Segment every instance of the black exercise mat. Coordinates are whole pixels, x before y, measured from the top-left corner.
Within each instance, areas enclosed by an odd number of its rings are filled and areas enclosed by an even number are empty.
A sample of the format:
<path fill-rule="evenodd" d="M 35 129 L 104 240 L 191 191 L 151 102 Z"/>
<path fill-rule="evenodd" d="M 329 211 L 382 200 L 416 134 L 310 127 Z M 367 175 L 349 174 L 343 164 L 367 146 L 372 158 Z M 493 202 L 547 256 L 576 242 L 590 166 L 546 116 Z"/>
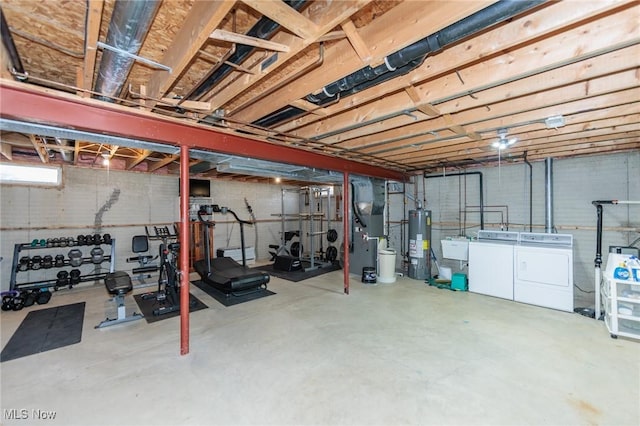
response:
<path fill-rule="evenodd" d="M 175 317 L 181 315 L 179 310 L 161 315 L 154 315 L 153 311 L 163 305 L 157 301 L 155 295 L 158 292 L 144 293 L 145 294 L 153 294 L 153 297 L 147 299 L 143 299 L 143 294 L 134 295 L 134 298 L 139 308 L 147 323 L 153 323 L 162 320 Z M 207 308 L 209 307 L 196 297 L 190 293 L 190 313 Z"/>
<path fill-rule="evenodd" d="M 273 268 L 273 264 L 269 264 L 252 268 L 264 271 L 274 276 L 293 282 L 297 282 L 321 275 L 330 272 L 341 269 L 340 264 L 334 264 L 308 271 L 291 271 L 291 272 L 276 270 Z"/>
<path fill-rule="evenodd" d="M 192 284 L 199 288 L 222 304 L 227 307 L 273 295 L 277 294 L 267 289 L 261 289 L 257 291 L 237 296 L 233 295 L 228 296 L 214 287 L 199 280 L 197 281 L 193 281 Z"/>
<path fill-rule="evenodd" d="M 37 310 L 29 312 L 0 354 L 0 361 L 7 361 L 75 344 L 81 341 L 85 307 L 85 302 Z"/>

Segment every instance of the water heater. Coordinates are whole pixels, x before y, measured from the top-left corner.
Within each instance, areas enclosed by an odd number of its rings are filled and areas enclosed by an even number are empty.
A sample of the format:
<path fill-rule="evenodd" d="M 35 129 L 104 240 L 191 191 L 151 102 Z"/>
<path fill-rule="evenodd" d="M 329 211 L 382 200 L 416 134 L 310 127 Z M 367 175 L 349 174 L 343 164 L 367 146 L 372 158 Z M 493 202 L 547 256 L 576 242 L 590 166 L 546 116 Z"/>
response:
<path fill-rule="evenodd" d="M 409 245 L 408 249 L 409 263 L 408 274 L 409 278 L 416 279 L 425 280 L 430 277 L 431 264 L 430 260 L 431 238 L 431 211 L 419 207 L 415 210 L 409 210 L 409 234 L 408 239 Z"/>

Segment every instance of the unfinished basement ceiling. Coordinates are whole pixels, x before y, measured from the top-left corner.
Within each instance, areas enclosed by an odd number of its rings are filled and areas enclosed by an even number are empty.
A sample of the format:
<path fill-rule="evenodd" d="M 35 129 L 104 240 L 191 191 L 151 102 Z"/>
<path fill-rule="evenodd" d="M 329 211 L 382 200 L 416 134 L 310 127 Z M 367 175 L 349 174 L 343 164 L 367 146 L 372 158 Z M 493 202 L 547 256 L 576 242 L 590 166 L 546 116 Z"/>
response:
<path fill-rule="evenodd" d="M 211 126 L 222 132 L 283 147 L 312 152 L 406 174 L 524 161 L 637 151 L 640 147 L 640 4 L 635 1 L 560 1 L 349 1 L 295 0 L 189 1 L 63 1 L 3 0 L 1 7 L 9 32 L 3 32 L 2 89 L 18 86 L 71 94 L 81 101 L 121 105 L 123 109 L 177 119 L 186 125 Z M 15 131 L 4 125 L 1 142 L 2 161 L 66 162 L 92 165 L 105 152 L 116 168 L 177 174 L 178 153 L 90 140 L 53 138 L 42 134 Z M 218 166 L 218 159 L 196 158 L 191 166 L 201 175 L 213 177 L 243 177 L 242 172 Z M 11 106 L 3 103 L 0 116 L 12 120 Z M 5 47 L 14 44 L 17 55 L 12 58 Z"/>

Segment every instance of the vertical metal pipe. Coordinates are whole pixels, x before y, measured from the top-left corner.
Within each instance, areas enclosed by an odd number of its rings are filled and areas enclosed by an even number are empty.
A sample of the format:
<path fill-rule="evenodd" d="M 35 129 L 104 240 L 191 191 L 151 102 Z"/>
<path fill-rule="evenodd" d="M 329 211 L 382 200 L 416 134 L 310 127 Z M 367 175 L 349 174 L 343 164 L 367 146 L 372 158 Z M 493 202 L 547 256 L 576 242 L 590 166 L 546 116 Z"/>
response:
<path fill-rule="evenodd" d="M 532 222 L 533 212 L 532 193 L 533 189 L 532 170 L 532 164 L 528 161 L 527 156 L 527 151 L 525 151 L 524 154 L 524 162 L 529 168 L 529 232 L 532 232 Z"/>
<path fill-rule="evenodd" d="M 349 271 L 350 267 L 349 260 L 349 216 L 349 173 L 344 171 L 343 176 L 343 223 L 343 242 L 344 240 L 343 259 L 344 293 L 348 295 L 349 293 Z"/>
<path fill-rule="evenodd" d="M 180 149 L 181 153 L 180 160 L 180 229 L 179 233 L 180 237 L 180 269 L 182 272 L 181 276 L 180 299 L 180 354 L 185 355 L 189 353 L 189 296 L 190 292 L 189 285 L 189 253 L 190 241 L 189 218 L 189 151 L 187 146 L 182 145 Z"/>
<path fill-rule="evenodd" d="M 552 233 L 554 228 L 553 221 L 553 179 L 552 164 L 553 166 L 552 158 L 549 157 L 545 159 L 545 233 Z"/>

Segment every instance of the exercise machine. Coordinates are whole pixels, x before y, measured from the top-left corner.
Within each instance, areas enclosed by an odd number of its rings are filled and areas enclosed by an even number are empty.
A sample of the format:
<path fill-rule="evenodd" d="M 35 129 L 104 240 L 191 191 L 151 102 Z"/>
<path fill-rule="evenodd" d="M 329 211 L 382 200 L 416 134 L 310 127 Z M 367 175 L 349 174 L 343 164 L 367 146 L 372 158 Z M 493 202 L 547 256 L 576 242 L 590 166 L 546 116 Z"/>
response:
<path fill-rule="evenodd" d="M 224 293 L 228 297 L 232 295 L 236 296 L 266 289 L 271 276 L 264 272 L 250 269 L 246 265 L 244 230 L 243 226 L 252 222 L 242 220 L 230 209 L 216 205 L 203 205 L 198 212 L 198 220 L 203 223 L 204 243 L 204 259 L 196 260 L 193 266 L 203 281 Z M 215 221 L 204 219 L 204 216 L 212 216 L 215 213 L 231 213 L 240 226 L 242 261 L 242 265 L 229 257 L 211 258 L 212 248 L 208 239 L 209 229 L 215 227 Z"/>
<path fill-rule="evenodd" d="M 151 278 L 151 273 L 158 272 L 159 266 L 152 262 L 158 259 L 158 255 L 154 256 L 148 253 L 149 252 L 148 235 L 136 235 L 132 237 L 132 252 L 137 255 L 126 259 L 126 263 L 138 262 L 139 266 L 132 269 L 132 273 L 142 285 L 146 284 L 145 279 Z"/>
<path fill-rule="evenodd" d="M 95 326 L 96 329 L 141 319 L 144 317 L 140 314 L 135 312 L 130 316 L 126 315 L 125 297 L 127 293 L 131 292 L 133 288 L 130 276 L 125 271 L 114 271 L 116 272 L 107 273 L 104 280 L 106 288 L 109 294 L 114 295 L 113 299 L 117 307 L 117 318 L 107 318 L 99 324 Z"/>
<path fill-rule="evenodd" d="M 157 307 L 153 311 L 153 315 L 157 316 L 179 311 L 180 309 L 180 276 L 181 272 L 178 269 L 178 264 L 180 245 L 177 241 L 178 237 L 175 227 L 172 234 L 168 226 L 159 227 L 153 226 L 153 235 L 147 226 L 144 227 L 148 240 L 160 240 L 162 241 L 159 247 L 159 256 L 160 262 L 159 267 L 158 290 L 153 292 L 142 295 L 143 300 L 155 299 Z"/>

